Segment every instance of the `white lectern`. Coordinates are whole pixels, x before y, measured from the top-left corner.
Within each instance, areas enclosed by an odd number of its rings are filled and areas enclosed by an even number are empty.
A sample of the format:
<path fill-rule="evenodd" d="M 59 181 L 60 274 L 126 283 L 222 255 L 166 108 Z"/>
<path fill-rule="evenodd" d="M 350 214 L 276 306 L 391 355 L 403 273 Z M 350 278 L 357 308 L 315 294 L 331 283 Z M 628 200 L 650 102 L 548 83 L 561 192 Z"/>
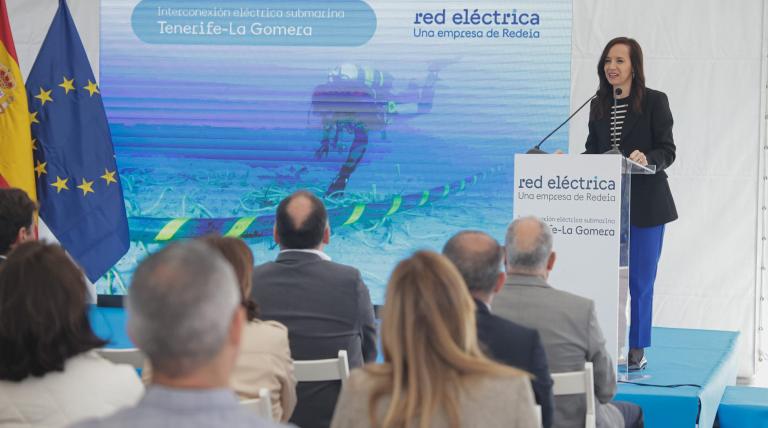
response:
<path fill-rule="evenodd" d="M 655 166 L 644 167 L 619 155 L 533 155 L 517 154 L 515 158 L 514 218 L 533 215 L 539 217 L 551 226 L 554 237 L 553 246 L 558 258 L 548 281 L 552 286 L 594 300 L 598 319 L 606 339 L 606 346 L 616 364 L 620 350 L 626 341 L 626 317 L 621 328 L 619 312 L 626 313 L 626 298 L 628 286 L 630 174 L 655 174 Z"/>

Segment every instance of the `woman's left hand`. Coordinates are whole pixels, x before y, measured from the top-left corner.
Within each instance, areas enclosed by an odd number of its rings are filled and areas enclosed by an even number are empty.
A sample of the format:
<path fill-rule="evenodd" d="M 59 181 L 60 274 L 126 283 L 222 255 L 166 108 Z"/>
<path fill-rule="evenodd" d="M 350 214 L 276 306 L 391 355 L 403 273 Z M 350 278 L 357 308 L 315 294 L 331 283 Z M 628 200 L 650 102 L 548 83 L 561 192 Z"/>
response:
<path fill-rule="evenodd" d="M 640 152 L 639 150 L 635 150 L 629 155 L 629 159 L 634 161 L 643 166 L 647 166 L 648 164 L 647 159 L 644 153 Z"/>

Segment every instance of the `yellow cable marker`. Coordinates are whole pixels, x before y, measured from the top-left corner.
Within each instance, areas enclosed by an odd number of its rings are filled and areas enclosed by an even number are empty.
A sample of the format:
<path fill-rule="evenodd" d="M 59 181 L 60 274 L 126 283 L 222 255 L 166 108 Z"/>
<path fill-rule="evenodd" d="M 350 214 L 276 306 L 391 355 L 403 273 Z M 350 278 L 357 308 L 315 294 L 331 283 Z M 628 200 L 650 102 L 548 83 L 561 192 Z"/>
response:
<path fill-rule="evenodd" d="M 396 195 L 393 199 L 391 207 L 385 215 L 386 216 L 390 216 L 399 210 L 400 207 L 402 202 L 402 196 L 400 195 Z"/>
<path fill-rule="evenodd" d="M 240 237 L 247 229 L 256 219 L 258 217 L 244 217 L 238 219 L 235 223 L 224 235 L 230 237 Z"/>
<path fill-rule="evenodd" d="M 178 218 L 170 221 L 160 230 L 155 238 L 155 241 L 166 241 L 171 239 L 186 222 L 190 220 L 189 218 Z"/>
<path fill-rule="evenodd" d="M 355 206 L 353 211 L 349 218 L 342 224 L 345 225 L 349 225 L 354 223 L 359 220 L 363 213 L 367 205 L 363 204 L 359 204 Z"/>
<path fill-rule="evenodd" d="M 425 190 L 422 195 L 422 197 L 418 205 L 418 206 L 422 206 L 426 204 L 428 201 L 430 196 L 430 192 L 427 190 Z"/>

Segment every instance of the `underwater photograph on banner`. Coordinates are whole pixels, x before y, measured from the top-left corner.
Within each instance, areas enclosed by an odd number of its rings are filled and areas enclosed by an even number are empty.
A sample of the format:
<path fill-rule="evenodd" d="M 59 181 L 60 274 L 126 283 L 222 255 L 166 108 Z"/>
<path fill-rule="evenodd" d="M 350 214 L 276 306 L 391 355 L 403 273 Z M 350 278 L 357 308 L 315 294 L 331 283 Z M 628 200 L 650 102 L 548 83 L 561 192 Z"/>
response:
<path fill-rule="evenodd" d="M 247 1 L 101 0 L 100 88 L 111 131 L 128 217 L 131 244 L 128 253 L 96 283 L 98 294 L 126 294 L 134 268 L 142 259 L 167 243 L 213 233 L 240 237 L 248 243 L 258 264 L 276 259 L 279 249 L 272 238 L 277 203 L 296 190 L 307 189 L 322 199 L 328 210 L 332 239 L 324 250 L 334 261 L 358 267 L 375 304 L 383 304 L 387 278 L 397 262 L 419 248 L 440 251 L 447 238 L 463 229 L 482 229 L 501 241 L 512 216 L 514 154 L 529 150 L 569 115 L 572 8 L 571 0 L 450 2 L 389 0 L 281 1 Z M 548 139 L 546 151 L 568 150 L 567 127 Z"/>

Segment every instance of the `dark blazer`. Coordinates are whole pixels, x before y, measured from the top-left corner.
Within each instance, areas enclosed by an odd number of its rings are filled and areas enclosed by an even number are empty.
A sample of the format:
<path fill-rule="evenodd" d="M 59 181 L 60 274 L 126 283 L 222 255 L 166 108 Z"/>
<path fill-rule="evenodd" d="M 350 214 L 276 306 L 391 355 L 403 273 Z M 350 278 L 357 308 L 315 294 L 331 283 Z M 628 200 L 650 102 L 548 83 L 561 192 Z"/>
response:
<path fill-rule="evenodd" d="M 644 153 L 649 164 L 656 165 L 656 175 L 632 175 L 631 184 L 631 196 L 630 221 L 632 225 L 643 227 L 656 226 L 670 222 L 678 218 L 675 205 L 664 170 L 674 162 L 676 149 L 673 138 L 673 120 L 667 96 L 662 92 L 647 88 L 643 102 L 642 113 L 633 112 L 631 104 L 623 125 L 620 142 L 620 149 L 626 157 L 636 149 Z M 610 135 L 611 115 L 607 114 L 604 118 L 589 121 L 589 133 L 586 143 L 586 154 L 601 154 L 611 149 Z M 590 107 L 594 109 L 597 98 Z"/>
<path fill-rule="evenodd" d="M 376 334 L 373 309 L 368 290 L 361 278 L 360 272 L 352 267 L 324 260 L 315 254 L 302 252 L 290 251 L 280 254 L 276 260 L 256 267 L 254 271 L 252 297 L 261 307 L 262 319 L 279 321 L 287 327 L 292 358 L 296 360 L 335 358 L 341 348 L 348 352 L 350 367 L 360 367 L 366 362 L 373 362 L 376 357 Z M 290 421 L 303 428 L 326 427 L 330 424 L 341 385 L 339 381 L 327 382 L 300 382 L 297 386 L 297 405 Z"/>
<path fill-rule="evenodd" d="M 524 370 L 533 375 L 532 384 L 537 404 L 542 407 L 542 422 L 544 428 L 551 428 L 554 409 L 552 389 L 553 382 L 549 372 L 546 354 L 537 331 L 520 325 L 491 313 L 487 306 L 482 302 L 475 299 L 478 338 L 484 351 L 492 358 L 498 362 Z"/>

